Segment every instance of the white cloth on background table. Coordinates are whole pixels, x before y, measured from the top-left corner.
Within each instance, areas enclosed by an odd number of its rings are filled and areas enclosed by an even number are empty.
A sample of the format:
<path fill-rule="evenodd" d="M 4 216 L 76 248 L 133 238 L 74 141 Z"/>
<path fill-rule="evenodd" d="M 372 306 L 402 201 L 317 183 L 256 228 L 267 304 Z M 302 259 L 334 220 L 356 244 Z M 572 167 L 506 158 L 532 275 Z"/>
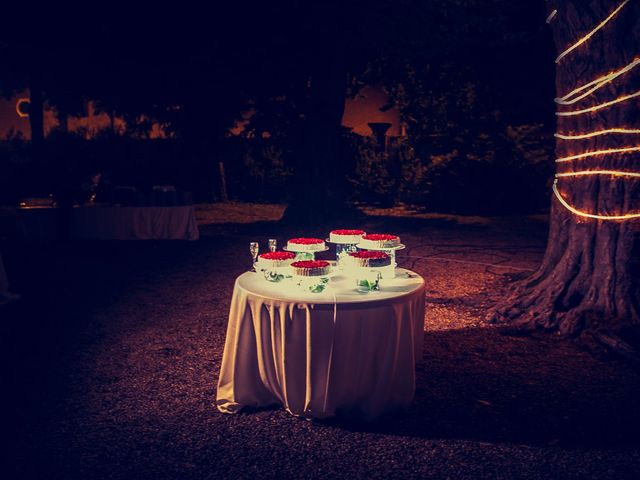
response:
<path fill-rule="evenodd" d="M 71 237 L 81 239 L 143 240 L 153 239 L 195 240 L 199 239 L 199 232 L 195 217 L 193 206 L 174 206 L 126 207 L 96 206 L 74 208 L 71 224 Z"/>
<path fill-rule="evenodd" d="M 304 291 L 288 280 L 278 283 L 267 282 L 259 274 L 248 272 L 236 279 L 231 305 L 225 346 L 218 385 L 216 405 L 223 413 L 235 413 L 245 406 L 258 407 L 281 404 L 292 414 L 312 418 L 326 418 L 340 413 L 353 414 L 368 419 L 376 418 L 384 412 L 410 406 L 415 390 L 415 365 L 422 357 L 424 310 L 424 279 L 416 274 L 400 268 L 396 279 L 381 280 L 381 290 L 364 294 L 356 291 L 354 279 L 341 276 L 333 277 L 326 291 L 316 294 Z"/>
<path fill-rule="evenodd" d="M 112 240 L 146 240 L 153 239 L 198 240 L 199 232 L 192 205 L 176 206 L 125 207 L 96 205 L 72 208 L 70 222 L 70 238 L 79 239 Z M 61 216 L 62 212 L 57 208 L 18 208 L 16 214 L 18 235 L 22 238 L 30 240 L 52 240 L 60 237 Z"/>

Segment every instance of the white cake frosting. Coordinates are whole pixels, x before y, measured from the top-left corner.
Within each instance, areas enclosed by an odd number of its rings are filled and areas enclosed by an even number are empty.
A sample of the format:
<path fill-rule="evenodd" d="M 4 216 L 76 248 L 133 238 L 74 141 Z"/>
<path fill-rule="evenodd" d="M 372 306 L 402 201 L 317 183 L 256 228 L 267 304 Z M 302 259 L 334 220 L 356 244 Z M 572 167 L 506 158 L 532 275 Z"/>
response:
<path fill-rule="evenodd" d="M 360 243 L 365 232 L 361 230 L 334 230 L 330 232 L 330 242 L 340 244 L 355 244 Z"/>
<path fill-rule="evenodd" d="M 365 234 L 362 238 L 361 242 L 359 242 L 359 248 L 366 249 L 391 248 L 396 247 L 400 245 L 400 237 L 395 235 L 385 234 Z"/>
<path fill-rule="evenodd" d="M 290 239 L 287 243 L 287 250 L 291 251 L 302 252 L 311 252 L 322 251 L 326 250 L 326 245 L 324 240 L 316 238 L 296 238 Z"/>

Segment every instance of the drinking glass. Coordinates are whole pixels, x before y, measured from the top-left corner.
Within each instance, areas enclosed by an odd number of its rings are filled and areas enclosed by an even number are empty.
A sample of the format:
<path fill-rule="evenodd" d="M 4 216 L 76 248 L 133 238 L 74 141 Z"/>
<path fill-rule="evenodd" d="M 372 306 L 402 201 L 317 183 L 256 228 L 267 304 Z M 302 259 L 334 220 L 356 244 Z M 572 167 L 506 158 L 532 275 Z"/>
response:
<path fill-rule="evenodd" d="M 277 248 L 277 240 L 275 239 L 269 239 L 268 242 L 269 251 L 271 252 L 275 252 Z"/>
<path fill-rule="evenodd" d="M 252 256 L 253 263 L 252 264 L 254 271 L 255 269 L 255 264 L 256 264 L 259 251 L 259 243 L 257 242 L 250 242 L 250 252 Z"/>

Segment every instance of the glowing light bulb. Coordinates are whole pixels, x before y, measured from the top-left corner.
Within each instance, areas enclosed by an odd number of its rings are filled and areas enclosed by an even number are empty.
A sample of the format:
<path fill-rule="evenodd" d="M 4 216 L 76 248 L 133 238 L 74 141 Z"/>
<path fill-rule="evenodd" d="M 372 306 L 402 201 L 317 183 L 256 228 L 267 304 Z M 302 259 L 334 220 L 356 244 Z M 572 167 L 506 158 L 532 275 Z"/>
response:
<path fill-rule="evenodd" d="M 619 153 L 625 153 L 637 151 L 640 151 L 640 146 L 632 146 L 634 147 L 616 148 L 595 151 L 591 152 L 585 152 L 580 154 L 559 158 L 554 161 L 557 163 L 561 163 L 593 156 L 597 156 L 614 154 Z"/>
<path fill-rule="evenodd" d="M 554 99 L 555 102 L 562 105 L 569 105 L 577 102 L 585 98 L 608 83 L 631 70 L 640 64 L 640 56 L 624 67 L 615 71 L 613 71 L 590 82 L 575 89 L 564 96 Z M 584 91 L 585 89 L 589 89 L 581 95 L 577 96 L 580 92 Z"/>
<path fill-rule="evenodd" d="M 612 13 L 593 29 L 564 51 L 556 58 L 555 62 L 557 63 L 563 58 L 575 49 L 586 42 L 598 31 L 605 26 L 608 22 L 614 18 L 617 14 L 630 0 L 624 0 Z"/>
<path fill-rule="evenodd" d="M 609 129 L 601 130 L 580 134 L 574 134 L 570 135 L 557 133 L 553 135 L 556 137 L 563 140 L 577 140 L 591 138 L 598 136 L 612 134 L 640 134 L 640 129 L 613 128 Z"/>
<path fill-rule="evenodd" d="M 561 112 L 556 112 L 556 116 L 571 116 L 578 115 L 586 113 L 594 112 L 601 109 L 606 108 L 612 105 L 623 102 L 629 100 L 633 98 L 640 97 L 640 91 L 635 92 L 635 93 L 618 97 L 617 99 L 580 110 Z"/>

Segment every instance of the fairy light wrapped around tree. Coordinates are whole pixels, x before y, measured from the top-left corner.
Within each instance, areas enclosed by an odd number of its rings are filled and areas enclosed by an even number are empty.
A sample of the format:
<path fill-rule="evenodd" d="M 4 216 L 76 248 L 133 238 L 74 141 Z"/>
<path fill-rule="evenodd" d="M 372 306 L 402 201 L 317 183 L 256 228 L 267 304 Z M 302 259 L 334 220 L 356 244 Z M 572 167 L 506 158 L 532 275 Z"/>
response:
<path fill-rule="evenodd" d="M 638 112 L 640 91 L 640 1 L 626 0 L 614 3 L 608 0 L 550 0 L 548 4 L 551 14 L 548 18 L 559 53 L 556 59 L 557 122 L 556 159 L 557 170 L 554 181 L 548 246 L 541 266 L 533 275 L 516 285 L 511 296 L 496 310 L 496 317 L 537 329 L 542 328 L 573 336 L 587 333 L 602 344 L 620 353 L 640 349 L 635 340 L 640 333 L 640 325 L 637 245 L 640 213 L 640 171 L 637 166 L 640 147 L 640 128 Z"/>

